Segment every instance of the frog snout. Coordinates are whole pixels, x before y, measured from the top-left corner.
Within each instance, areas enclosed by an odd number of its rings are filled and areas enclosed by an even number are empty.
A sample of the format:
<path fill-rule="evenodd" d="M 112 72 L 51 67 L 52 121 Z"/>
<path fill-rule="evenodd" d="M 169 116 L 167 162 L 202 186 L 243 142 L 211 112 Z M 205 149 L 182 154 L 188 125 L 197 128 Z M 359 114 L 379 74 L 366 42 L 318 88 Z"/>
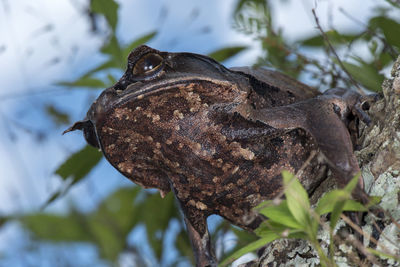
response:
<path fill-rule="evenodd" d="M 78 130 L 82 130 L 84 135 L 84 137 L 88 144 L 94 147 L 99 148 L 100 148 L 100 145 L 96 134 L 94 125 L 89 119 L 85 119 L 85 120 L 78 121 L 73 124 L 73 125 L 63 132 L 63 134 L 73 131 Z"/>

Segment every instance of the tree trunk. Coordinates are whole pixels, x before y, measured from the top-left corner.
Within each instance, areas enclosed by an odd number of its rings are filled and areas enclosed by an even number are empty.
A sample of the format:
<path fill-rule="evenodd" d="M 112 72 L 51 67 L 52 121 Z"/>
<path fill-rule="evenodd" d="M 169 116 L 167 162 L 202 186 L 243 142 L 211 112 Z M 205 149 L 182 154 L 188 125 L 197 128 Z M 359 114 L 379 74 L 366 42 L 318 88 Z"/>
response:
<path fill-rule="evenodd" d="M 400 56 L 392 68 L 392 79 L 383 82 L 383 98 L 372 104 L 369 111 L 372 121 L 371 126 L 360 125 L 360 136 L 358 145 L 361 149 L 356 152 L 362 172 L 366 191 L 369 195 L 383 197 L 379 205 L 382 209 L 373 213 L 369 212 L 364 218 L 365 224 L 362 228 L 363 232 L 373 237 L 381 244 L 377 250 L 391 253 L 400 257 L 400 145 Z M 317 253 L 307 241 L 290 239 L 281 239 L 270 244 L 260 251 L 258 259 L 243 265 L 245 266 L 317 266 L 320 262 Z M 389 266 L 400 266 L 400 263 L 390 259 L 384 259 L 370 255 L 364 259 L 353 247 L 354 243 L 350 228 L 341 220 L 337 226 L 335 243 L 336 247 L 335 261 L 341 266 L 349 266 L 372 265 L 370 258 L 376 265 Z M 327 179 L 314 195 L 320 195 L 333 187 L 333 179 Z M 329 233 L 320 229 L 319 236 L 321 243 L 326 252 L 329 242 Z M 376 248 L 375 244 L 369 239 L 364 237 L 364 247 Z"/>

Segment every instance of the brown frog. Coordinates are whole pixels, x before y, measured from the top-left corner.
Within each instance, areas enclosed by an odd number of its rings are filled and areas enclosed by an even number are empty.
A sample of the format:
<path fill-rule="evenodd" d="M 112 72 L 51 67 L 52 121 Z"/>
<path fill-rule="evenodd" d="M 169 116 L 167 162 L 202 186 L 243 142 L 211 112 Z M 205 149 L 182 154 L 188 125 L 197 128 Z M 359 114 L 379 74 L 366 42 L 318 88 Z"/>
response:
<path fill-rule="evenodd" d="M 287 170 L 296 173 L 308 159 L 312 151 L 316 151 L 324 157 L 315 157 L 306 165 L 300 179 L 309 193 L 325 178 L 327 165 L 336 177 L 340 186 L 346 184 L 359 170 L 357 161 L 353 154 L 352 129 L 360 114 L 362 119 L 368 119 L 360 108 L 361 96 L 356 93 L 341 89 L 334 89 L 322 94 L 316 90 L 280 73 L 264 69 L 240 68 L 228 69 L 211 58 L 198 54 L 161 52 L 146 46 L 140 46 L 130 53 L 126 72 L 114 86 L 105 90 L 91 106 L 85 119 L 74 124 L 66 132 L 78 129 L 83 130 L 85 138 L 90 145 L 100 148 L 109 162 L 126 177 L 145 188 L 157 188 L 163 196 L 172 190 L 181 206 L 196 259 L 197 266 L 216 266 L 216 259 L 210 243 L 206 220 L 209 215 L 218 214 L 235 225 L 250 231 L 254 230 L 265 218 L 251 210 L 260 202 L 274 198 L 282 191 L 281 170 Z M 357 190 L 357 197 L 365 199 L 361 178 Z"/>

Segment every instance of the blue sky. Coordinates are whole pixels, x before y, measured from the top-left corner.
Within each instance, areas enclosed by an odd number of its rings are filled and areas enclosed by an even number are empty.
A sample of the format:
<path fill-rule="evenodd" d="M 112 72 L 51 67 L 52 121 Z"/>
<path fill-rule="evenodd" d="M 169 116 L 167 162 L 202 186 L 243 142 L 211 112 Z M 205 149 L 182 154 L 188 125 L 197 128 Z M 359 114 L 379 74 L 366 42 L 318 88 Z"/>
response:
<path fill-rule="evenodd" d="M 65 127 L 56 127 L 45 116 L 43 106 L 49 103 L 56 103 L 57 107 L 72 114 L 72 121 L 83 118 L 89 105 L 100 91 L 68 90 L 53 85 L 58 81 L 75 79 L 86 70 L 104 60 L 97 52 L 102 43 L 105 34 L 91 35 L 89 21 L 80 14 L 85 8 L 87 0 L 38 0 L 34 1 L 24 0 L 2 0 L 0 6 L 0 215 L 36 211 L 40 207 L 50 194 L 61 186 L 61 180 L 52 173 L 66 158 L 72 152 L 76 151 L 85 144 L 81 134 L 76 133 L 60 136 Z M 122 41 L 127 43 L 138 37 L 155 30 L 159 31 L 156 38 L 148 44 L 160 50 L 175 51 L 187 51 L 204 54 L 228 45 L 248 45 L 250 49 L 225 63 L 229 66 L 238 66 L 249 65 L 253 63 L 260 48 L 251 38 L 238 33 L 232 29 L 232 16 L 234 0 L 217 1 L 213 0 L 194 1 L 176 0 L 121 1 L 120 20 L 117 32 Z M 311 10 L 317 2 L 317 9 L 322 25 L 327 28 L 332 24 L 339 28 L 351 25 L 355 30 L 358 26 L 339 11 L 340 7 L 361 21 L 372 13 L 370 8 L 374 1 L 353 0 L 317 1 L 310 0 L 292 1 L 287 3 L 275 2 L 273 11 L 286 36 L 293 40 L 300 36 L 316 34 L 316 30 Z M 88 179 L 76 186 L 62 199 L 50 206 L 48 210 L 54 212 L 64 212 L 71 202 L 77 204 L 79 209 L 86 211 L 93 209 L 99 201 L 115 189 L 130 183 L 103 161 L 90 175 Z M 14 223 L 0 229 L 0 255 L 12 255 L 22 248 L 26 235 Z M 96 176 L 108 177 L 99 181 Z"/>

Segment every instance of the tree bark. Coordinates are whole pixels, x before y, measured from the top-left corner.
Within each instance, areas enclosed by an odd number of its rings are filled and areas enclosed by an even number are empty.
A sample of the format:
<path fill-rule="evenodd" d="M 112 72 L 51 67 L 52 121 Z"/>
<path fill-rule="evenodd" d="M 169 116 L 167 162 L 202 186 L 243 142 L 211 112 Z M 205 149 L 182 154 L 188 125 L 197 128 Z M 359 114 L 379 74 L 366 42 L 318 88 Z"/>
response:
<path fill-rule="evenodd" d="M 391 72 L 393 79 L 385 80 L 382 86 L 383 92 L 383 97 L 371 105 L 369 111 L 372 121 L 371 126 L 360 125 L 360 136 L 358 145 L 361 149 L 355 152 L 361 168 L 366 191 L 369 195 L 383 197 L 379 206 L 383 209 L 378 209 L 374 212 L 369 212 L 364 218 L 365 224 L 362 228 L 363 232 L 375 238 L 381 246 L 377 247 L 370 239 L 364 237 L 364 247 L 375 248 L 380 251 L 384 251 L 400 257 L 400 153 L 400 56 L 395 63 Z M 280 239 L 268 245 L 260 251 L 258 259 L 242 265 L 245 266 L 315 266 L 320 264 L 317 253 L 306 240 Z M 372 265 L 368 257 L 364 258 L 355 250 L 352 231 L 344 222 L 340 221 L 337 226 L 335 243 L 336 247 L 335 260 L 339 266 L 349 266 Z M 376 265 L 389 266 L 400 266 L 400 263 L 393 260 L 370 256 Z M 334 184 L 333 179 L 328 179 L 318 189 L 311 200 L 332 188 Z M 327 253 L 329 243 L 329 233 L 321 229 L 319 233 L 321 244 Z"/>

